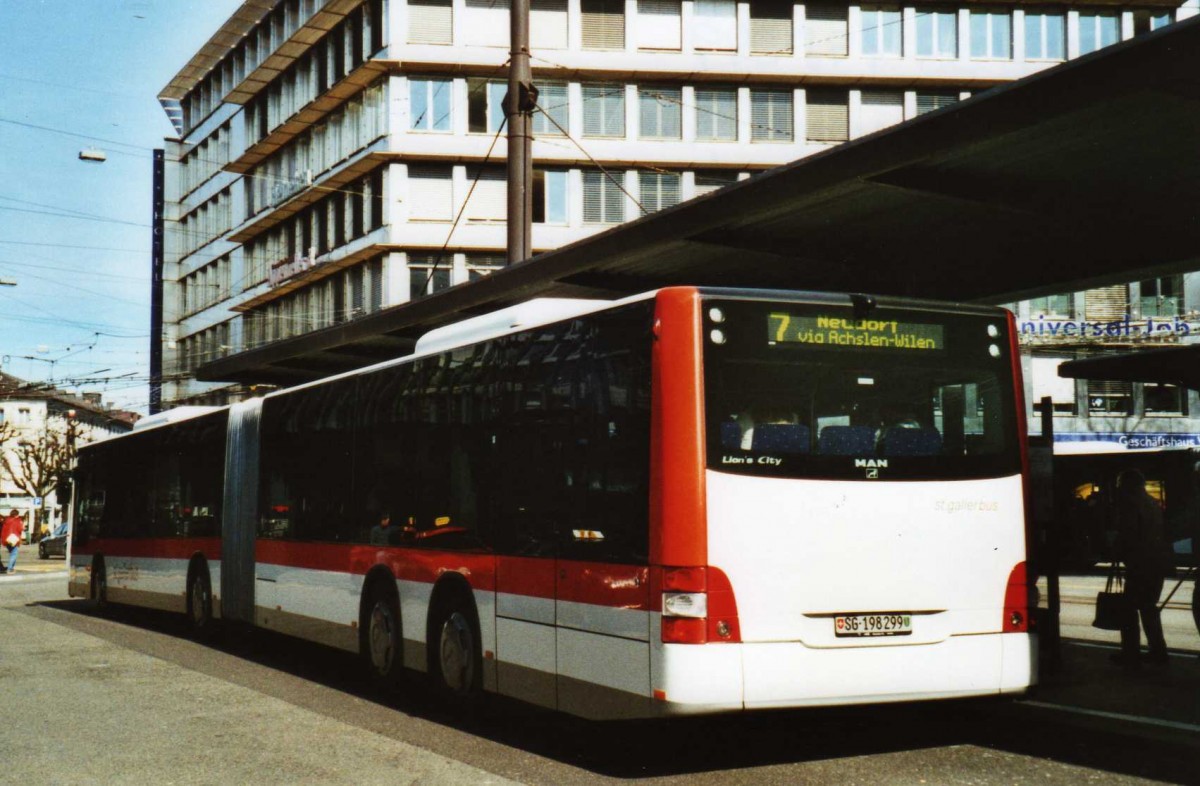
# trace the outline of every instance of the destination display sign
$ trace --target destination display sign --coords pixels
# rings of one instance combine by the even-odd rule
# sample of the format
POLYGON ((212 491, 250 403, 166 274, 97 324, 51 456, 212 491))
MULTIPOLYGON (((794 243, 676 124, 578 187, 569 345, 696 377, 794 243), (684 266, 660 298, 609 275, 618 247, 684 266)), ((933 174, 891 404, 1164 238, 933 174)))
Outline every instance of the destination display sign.
POLYGON ((905 350, 939 351, 944 349, 944 327, 940 325, 915 323, 870 318, 856 319, 844 316, 828 315, 802 316, 780 312, 768 313, 768 343, 772 345, 783 344, 803 344, 905 350))

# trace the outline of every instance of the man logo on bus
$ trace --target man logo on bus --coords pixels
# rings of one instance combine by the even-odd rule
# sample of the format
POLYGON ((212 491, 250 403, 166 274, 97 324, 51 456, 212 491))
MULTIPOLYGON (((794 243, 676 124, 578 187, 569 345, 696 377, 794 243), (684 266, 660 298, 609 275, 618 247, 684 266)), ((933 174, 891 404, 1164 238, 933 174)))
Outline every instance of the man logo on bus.
POLYGON ((879 469, 888 467, 888 459, 855 459, 855 468, 865 468, 865 479, 879 479, 879 469))

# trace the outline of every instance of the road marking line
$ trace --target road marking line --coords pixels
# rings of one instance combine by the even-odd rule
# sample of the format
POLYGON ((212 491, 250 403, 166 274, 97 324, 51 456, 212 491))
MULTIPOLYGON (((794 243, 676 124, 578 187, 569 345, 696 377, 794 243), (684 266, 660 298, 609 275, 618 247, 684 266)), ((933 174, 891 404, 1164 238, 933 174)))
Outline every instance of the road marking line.
POLYGON ((1125 714, 1070 706, 1032 700, 1019 702, 1025 705, 1102 718, 1116 720, 1191 732, 1200 732, 1200 725, 1125 714))

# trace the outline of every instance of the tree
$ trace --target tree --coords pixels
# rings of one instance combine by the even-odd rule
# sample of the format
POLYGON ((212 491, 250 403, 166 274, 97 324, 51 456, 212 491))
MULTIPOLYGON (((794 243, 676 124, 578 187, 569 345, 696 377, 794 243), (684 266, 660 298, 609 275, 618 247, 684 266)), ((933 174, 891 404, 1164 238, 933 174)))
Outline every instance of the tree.
MULTIPOLYGON (((18 488, 29 496, 40 499, 40 503, 35 520, 32 524, 32 539, 38 539, 41 525, 47 522, 47 512, 46 501, 49 494, 70 477, 75 458, 75 444, 77 436, 77 421, 69 415, 63 428, 55 428, 48 425, 39 436, 19 438, 16 445, 3 451, 0 455, 4 470, 18 488)), ((6 445, 15 436, 6 422, 0 429, 0 445, 6 445)))

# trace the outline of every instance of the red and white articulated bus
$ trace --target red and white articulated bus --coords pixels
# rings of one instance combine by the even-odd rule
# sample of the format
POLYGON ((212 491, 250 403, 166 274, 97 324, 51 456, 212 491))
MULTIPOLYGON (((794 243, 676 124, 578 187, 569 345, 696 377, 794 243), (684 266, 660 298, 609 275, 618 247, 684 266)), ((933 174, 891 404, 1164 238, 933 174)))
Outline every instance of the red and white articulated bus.
POLYGON ((594 719, 1023 693, 1036 680, 1036 638, 1030 627, 1022 392, 1013 318, 1001 309, 857 295, 677 287, 616 301, 539 301, 429 333, 411 356, 134 432, 80 449, 70 591, 72 596, 178 610, 201 630, 223 617, 361 653, 364 668, 382 684, 394 683, 404 668, 426 673, 456 701, 490 691, 594 719))

